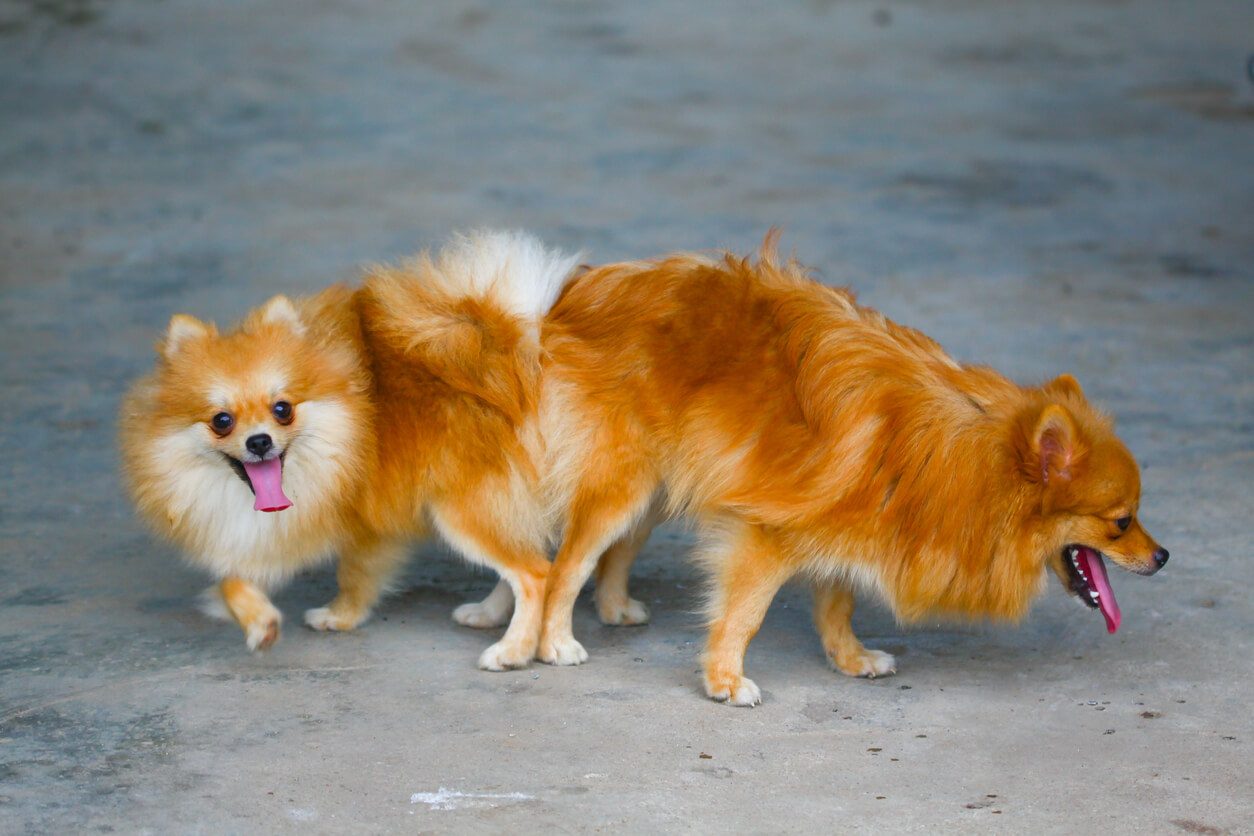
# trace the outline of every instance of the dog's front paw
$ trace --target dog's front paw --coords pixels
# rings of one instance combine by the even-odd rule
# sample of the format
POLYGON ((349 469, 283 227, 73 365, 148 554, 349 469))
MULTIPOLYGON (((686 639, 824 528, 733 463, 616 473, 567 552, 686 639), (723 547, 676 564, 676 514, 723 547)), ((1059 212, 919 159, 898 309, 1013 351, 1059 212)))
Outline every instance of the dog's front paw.
POLYGON ((519 668, 526 667, 535 656, 534 650, 516 643, 508 643, 503 640, 486 649, 479 658, 478 665, 480 669, 491 671, 502 671, 519 668))
POLYGON ((896 666, 895 659, 891 654, 881 651, 862 648, 858 652, 840 655, 831 660, 834 667, 839 671, 849 676, 871 678, 889 675, 896 673, 896 666))
POLYGON ((753 681, 743 676, 714 676, 707 674, 705 685, 707 695, 714 700, 736 706, 750 707, 760 704, 762 700, 760 689, 753 681))
POLYGON ((271 607, 272 612, 259 614, 258 617, 242 625, 245 633, 247 648, 254 653, 268 650, 276 643, 280 635, 281 615, 278 610, 271 607))
POLYGON ((538 657, 543 662, 554 665, 567 666, 579 665, 588 660, 588 653, 579 642, 572 637, 562 640, 552 640, 546 639, 541 642, 538 657))
POLYGON ((627 626, 643 625, 648 622, 650 615, 648 607, 643 603, 635 599, 628 598, 623 602, 598 602, 598 614, 601 621, 604 625, 627 626))
POLYGON ((502 626, 508 622, 510 618, 512 607, 501 608, 493 606, 489 599, 482 602, 468 603, 458 606, 453 612, 452 617, 455 622, 464 626, 476 628, 490 628, 502 626))
POLYGON ((306 625, 313 629, 321 631, 347 631, 355 629, 365 618, 355 615, 346 615, 336 610, 333 606, 308 609, 304 614, 304 620, 306 625))

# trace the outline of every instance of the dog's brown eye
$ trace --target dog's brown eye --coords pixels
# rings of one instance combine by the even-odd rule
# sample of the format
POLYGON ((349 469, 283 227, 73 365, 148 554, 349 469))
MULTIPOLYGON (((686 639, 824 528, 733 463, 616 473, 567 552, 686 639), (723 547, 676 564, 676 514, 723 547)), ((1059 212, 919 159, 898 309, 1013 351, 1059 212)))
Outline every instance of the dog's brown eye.
POLYGON ((228 412, 223 411, 214 415, 210 422, 212 429, 220 436, 224 436, 232 431, 235 423, 234 417, 228 412))
POLYGON ((290 423, 294 417, 294 408, 289 402, 283 401, 279 401, 274 404, 272 408, 272 413, 278 422, 285 425, 290 423))
POLYGON ((1130 525, 1131 521, 1131 516, 1126 516, 1115 520, 1116 524, 1120 531, 1126 531, 1130 525))

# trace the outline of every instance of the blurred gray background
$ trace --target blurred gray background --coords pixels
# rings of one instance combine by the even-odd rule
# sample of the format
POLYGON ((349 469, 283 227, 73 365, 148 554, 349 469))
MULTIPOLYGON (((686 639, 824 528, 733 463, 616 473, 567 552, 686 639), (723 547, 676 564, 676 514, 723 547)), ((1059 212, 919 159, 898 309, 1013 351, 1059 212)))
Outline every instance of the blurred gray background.
POLYGON ((682 832, 1242 833, 1254 831, 1250 524, 1254 429, 1254 91, 1244 65, 1254 46, 1254 5, 1244 2, 694 2, 413 3, 400 0, 6 0, 0 7, 0 456, 0 831, 41 833, 682 832), (199 616, 192 600, 207 581, 135 522, 117 483, 113 422, 120 392, 152 363, 152 344, 175 311, 227 322, 277 292, 302 294, 476 226, 524 227, 595 262, 680 249, 755 249, 771 226, 783 227, 782 247, 901 322, 923 329, 963 360, 987 362, 1028 383, 1069 371, 1112 413, 1143 468, 1142 521, 1174 555, 1166 570, 1150 580, 1112 572, 1125 618, 1117 637, 1053 585, 1023 626, 896 626, 882 608, 863 606, 854 621, 867 643, 899 654, 900 674, 868 683, 828 671, 800 587, 781 594, 746 659, 766 703, 753 711, 718 706, 700 695, 697 575, 682 530, 660 531, 637 565, 633 587, 655 612, 647 628, 604 628, 582 601, 575 626, 592 659, 582 668, 480 673, 474 659, 495 636, 453 625, 448 611, 494 584, 436 545, 417 547, 405 587, 357 634, 319 636, 299 627, 301 612, 333 594, 331 570, 306 574, 276 598, 288 619, 283 640, 266 656, 247 655, 238 629, 199 616))

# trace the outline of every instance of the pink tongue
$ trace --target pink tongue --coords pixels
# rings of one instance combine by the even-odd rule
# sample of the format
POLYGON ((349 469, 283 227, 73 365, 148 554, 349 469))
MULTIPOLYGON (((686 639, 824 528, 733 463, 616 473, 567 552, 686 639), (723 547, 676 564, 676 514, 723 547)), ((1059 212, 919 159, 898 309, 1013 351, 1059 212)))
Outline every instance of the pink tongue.
POLYGON ((1098 604, 1107 624, 1108 632, 1113 635, 1118 629, 1121 619, 1121 613, 1108 578, 1104 562, 1096 552, 1087 548, 1080 548, 1077 555, 1077 561, 1099 596, 1098 604))
POLYGON ((261 462, 242 462, 251 483, 255 494, 254 510, 269 512, 280 511, 289 507, 293 504, 284 494, 282 488, 282 460, 277 457, 261 462))

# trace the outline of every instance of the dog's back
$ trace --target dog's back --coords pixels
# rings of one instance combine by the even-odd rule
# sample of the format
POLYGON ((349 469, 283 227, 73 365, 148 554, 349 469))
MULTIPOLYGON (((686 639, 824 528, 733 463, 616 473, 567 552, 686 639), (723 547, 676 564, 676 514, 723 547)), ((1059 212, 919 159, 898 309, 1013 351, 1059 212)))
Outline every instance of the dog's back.
POLYGON ((666 484, 673 510, 693 513, 733 507, 762 523, 795 523, 831 509, 834 500, 853 491, 878 464, 866 457, 889 446, 888 437, 941 444, 947 426, 978 421, 989 402, 1017 388, 990 370, 957 364, 932 339, 857 304, 851 292, 819 285, 793 263, 778 263, 768 251, 760 260, 690 256, 596 268, 574 280, 551 311, 546 327, 545 348, 564 398, 583 398, 564 415, 596 414, 648 440, 637 453, 647 457, 666 484))

